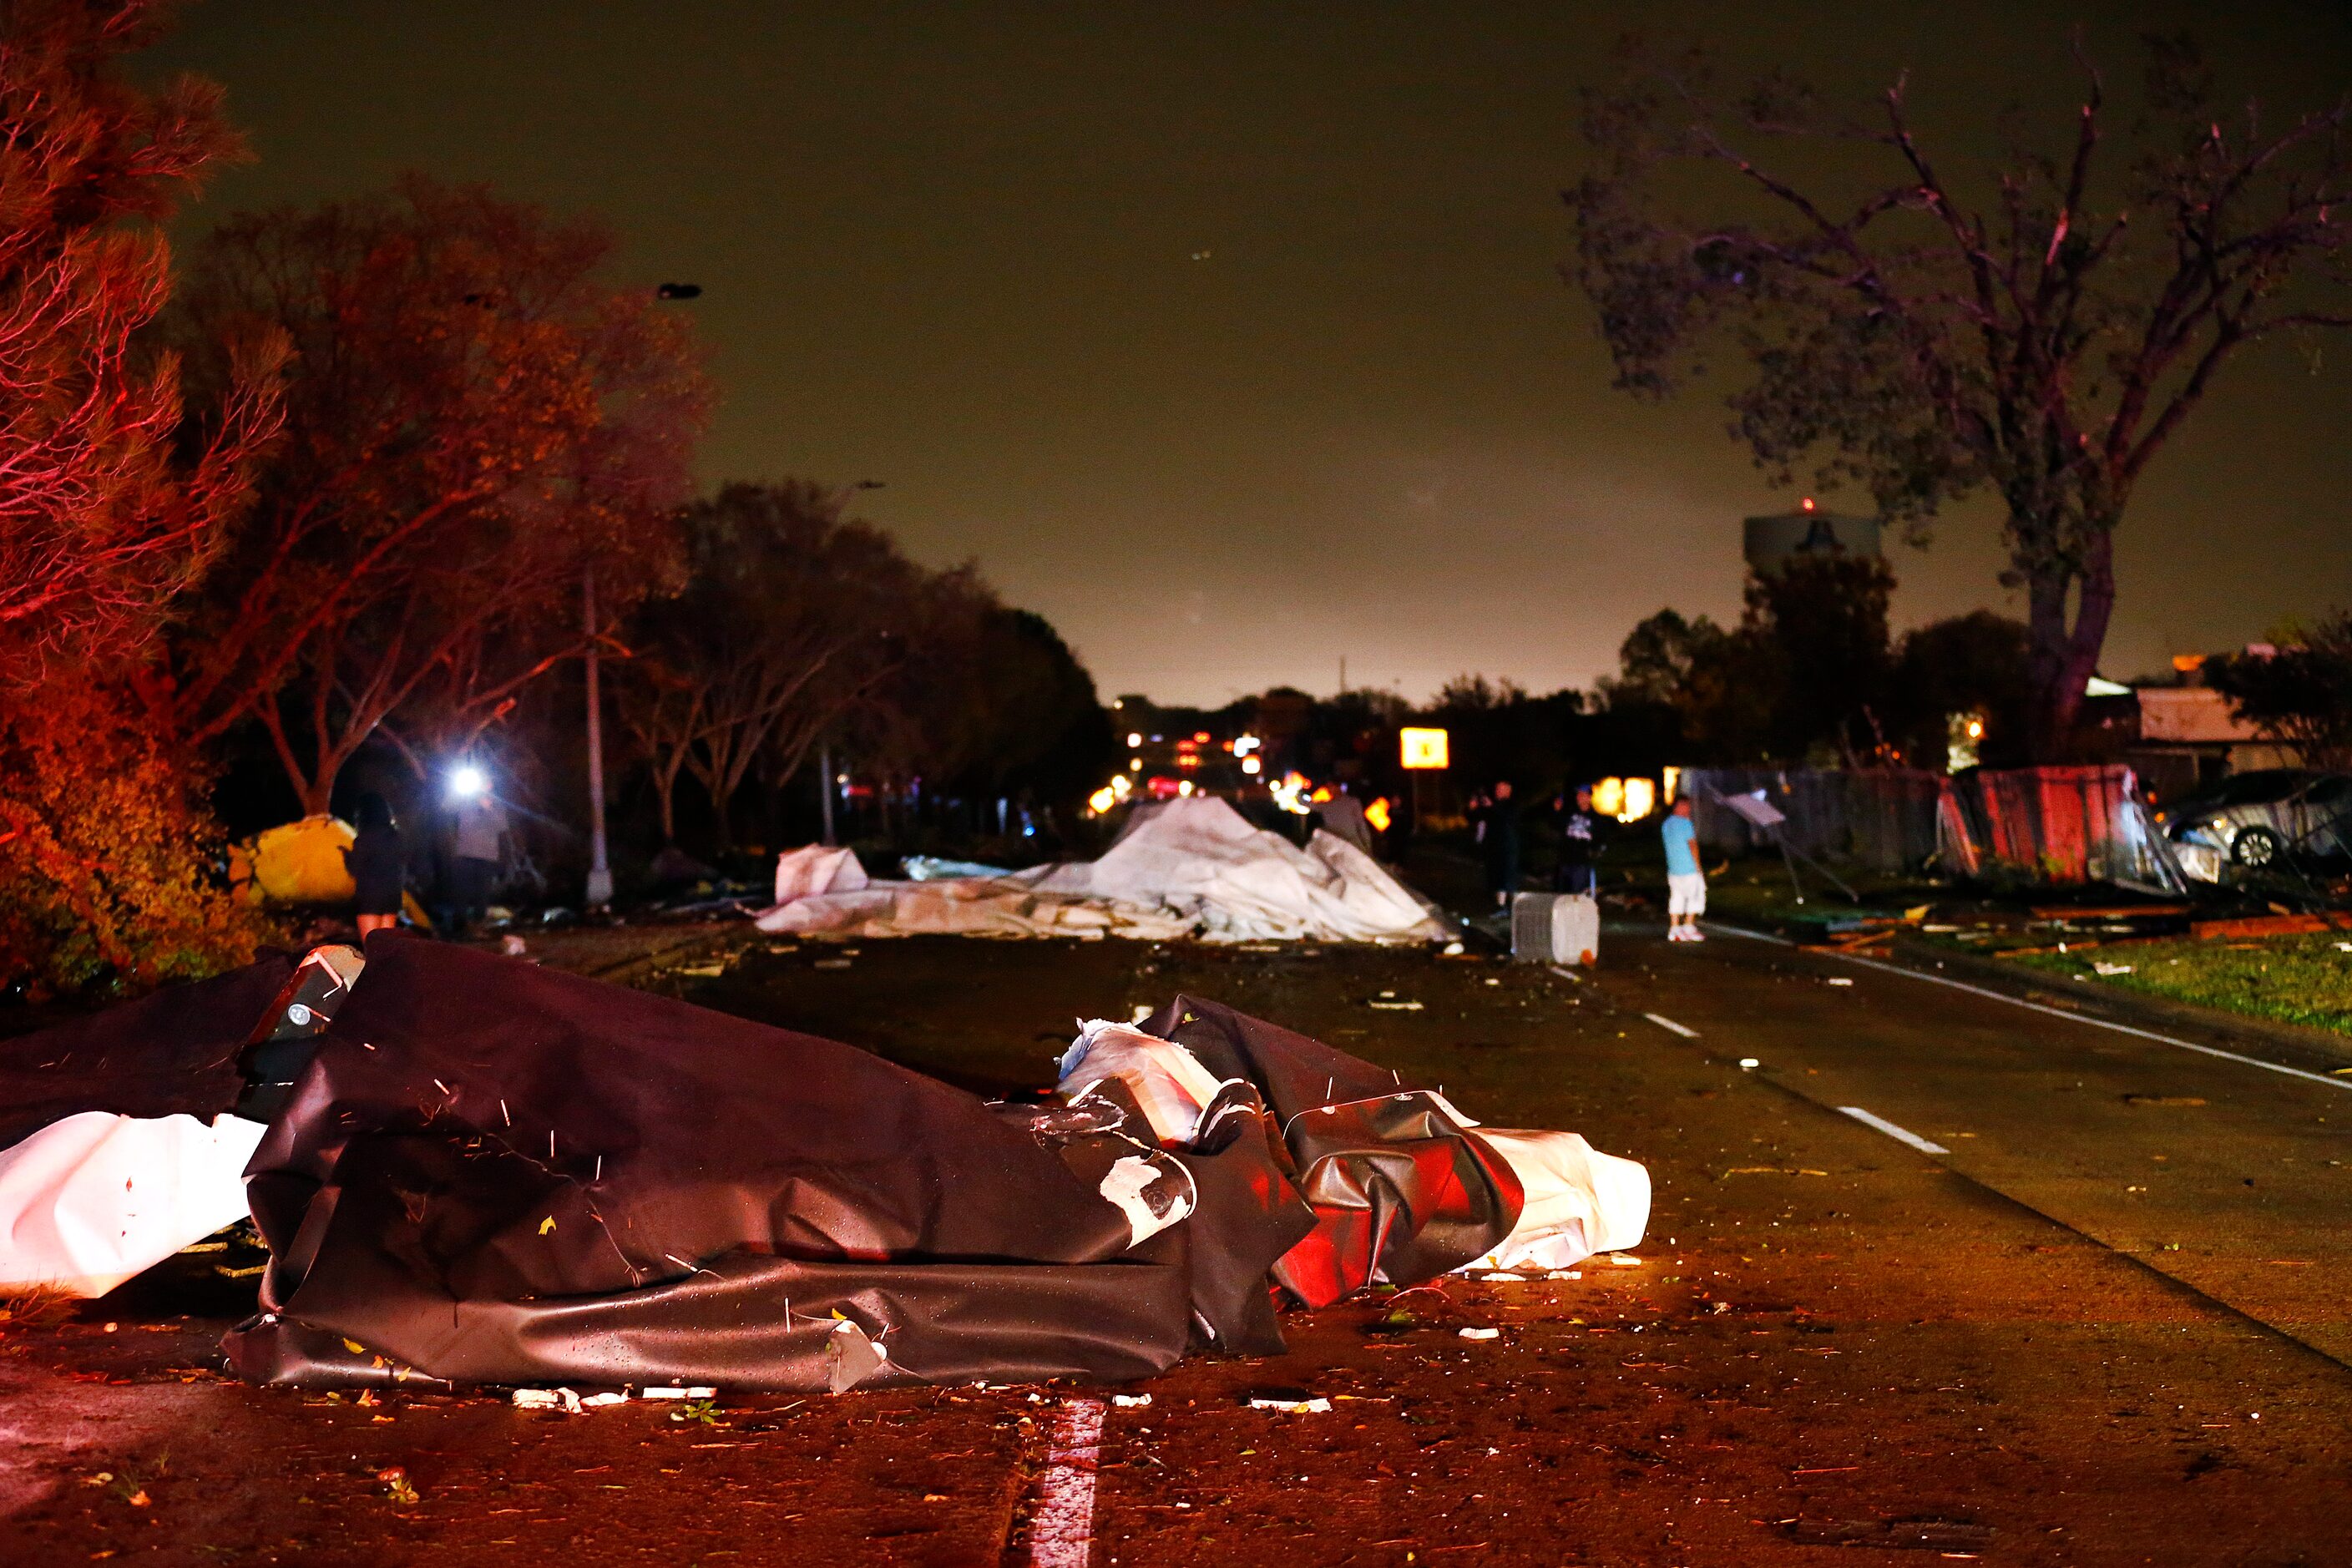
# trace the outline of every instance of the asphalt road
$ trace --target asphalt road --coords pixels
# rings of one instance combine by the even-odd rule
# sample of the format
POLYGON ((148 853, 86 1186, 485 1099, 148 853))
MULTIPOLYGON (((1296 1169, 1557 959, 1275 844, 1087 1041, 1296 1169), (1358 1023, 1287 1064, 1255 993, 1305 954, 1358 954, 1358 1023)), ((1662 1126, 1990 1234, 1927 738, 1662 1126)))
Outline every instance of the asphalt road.
POLYGON ((1128 1393, 1151 1404, 1095 1407, 1108 1390, 968 1388, 803 1399, 727 1394, 696 1415, 637 1403, 580 1416, 521 1413, 493 1398, 397 1394, 375 1405, 224 1382, 211 1347, 251 1289, 188 1258, 52 1327, 0 1326, 0 1561, 344 1563, 1262 1563, 1905 1564, 1952 1556, 2002 1563, 2336 1564, 2352 1561, 2352 1376, 2344 1355, 2346 1091, 1904 976, 1729 937, 1689 949, 1612 931, 1601 970, 1574 980, 1528 966, 1352 949, 1267 952, 930 940, 865 944, 845 970, 756 944, 718 975, 655 979, 701 1002, 851 1040, 981 1089, 1041 1081, 1074 1016, 1116 1016, 1178 991, 1221 997, 1429 1081, 1492 1123, 1572 1128, 1651 1166, 1657 1205, 1636 1263, 1590 1262, 1573 1280, 1466 1281, 1286 1320, 1289 1353, 1262 1362, 1195 1359, 1128 1393), (1328 1414, 1252 1410, 1243 1396, 1279 1389, 1329 1398, 1328 1414), (1841 1111, 1850 1105, 1944 1149, 1929 1154, 1841 1111))
POLYGON ((1703 950, 1664 949, 1655 961, 1662 1003, 1717 1054, 1757 1058, 1762 1079, 1825 1109, 1861 1109, 1939 1147, 1934 1162, 2348 1365, 2352 1363, 2352 1043, 2332 1058, 2192 1028, 2157 1029, 2105 1016, 2095 996, 2063 986, 2033 986, 2018 1000, 1915 966, 1794 953, 1784 942, 1720 930, 1703 950))

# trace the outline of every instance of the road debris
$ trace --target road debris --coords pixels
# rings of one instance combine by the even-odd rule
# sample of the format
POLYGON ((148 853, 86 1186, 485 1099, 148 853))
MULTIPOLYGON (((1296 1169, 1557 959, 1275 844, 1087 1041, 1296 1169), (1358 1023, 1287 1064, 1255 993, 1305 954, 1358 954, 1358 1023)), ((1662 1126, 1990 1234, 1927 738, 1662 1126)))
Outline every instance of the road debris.
POLYGON ((580 1414, 583 1407, 583 1399, 568 1386, 551 1389, 517 1388, 512 1392, 512 1403, 518 1408, 536 1410, 562 1409, 568 1414, 580 1414))

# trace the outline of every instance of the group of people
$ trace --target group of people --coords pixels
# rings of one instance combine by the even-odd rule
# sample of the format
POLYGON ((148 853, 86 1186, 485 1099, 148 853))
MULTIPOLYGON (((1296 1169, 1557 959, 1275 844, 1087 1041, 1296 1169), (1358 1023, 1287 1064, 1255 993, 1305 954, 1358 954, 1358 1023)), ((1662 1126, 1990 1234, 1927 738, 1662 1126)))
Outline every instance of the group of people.
MULTIPOLYGON (((469 929, 483 917, 496 886, 509 826, 505 807, 487 789, 458 794, 449 803, 449 831, 440 919, 456 931, 469 929)), ((362 942, 374 931, 396 926, 403 910, 408 877, 407 848, 391 804, 379 793, 362 794, 354 814, 354 840, 342 853, 354 884, 358 930, 362 942)))
MULTIPOLYGON (((1549 805, 1557 846, 1551 877, 1553 892, 1591 895, 1598 889, 1598 867, 1611 827, 1610 820, 1593 808, 1591 786, 1583 784, 1558 796, 1549 805)), ((1484 856, 1488 889, 1497 908, 1507 908, 1525 880, 1522 810, 1511 782, 1505 778, 1470 802, 1475 837, 1484 856)), ((1660 828, 1668 881, 1669 940, 1683 942, 1705 941, 1696 922, 1706 908, 1706 879, 1698 853, 1691 799, 1685 795, 1674 802, 1660 828)))

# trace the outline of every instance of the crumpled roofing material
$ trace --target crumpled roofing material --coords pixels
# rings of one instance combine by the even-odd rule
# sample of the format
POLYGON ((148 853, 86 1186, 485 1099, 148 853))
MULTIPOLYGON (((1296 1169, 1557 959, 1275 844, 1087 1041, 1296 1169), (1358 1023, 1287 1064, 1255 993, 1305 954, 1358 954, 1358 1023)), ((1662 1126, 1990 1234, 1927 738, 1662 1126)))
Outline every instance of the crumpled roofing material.
POLYGON ((1304 848, 1251 824, 1220 797, 1197 796, 1139 806, 1110 849, 1096 861, 1065 863, 997 876, 902 882, 839 879, 827 888, 805 887, 814 855, 840 856, 848 851, 789 850, 780 860, 778 903, 757 918, 765 931, 876 937, 935 933, 1003 936, 1124 936, 1153 941, 1192 936, 1213 942, 1282 940, 1409 942, 1442 939, 1447 933, 1440 920, 1370 856, 1331 834, 1317 831, 1304 848))
MULTIPOLYGON (((1136 1379, 1194 1350, 1268 1355, 1283 1349, 1276 1304, 1322 1305, 1368 1283, 1410 1284, 1497 1254, 1535 1208, 1518 1163, 1439 1095, 1304 1037, 1201 998, 1180 997, 1140 1026, 1095 1026, 1072 1057, 1066 1097, 1041 1104, 989 1102, 853 1047, 467 949, 381 931, 253 1153, 246 1195, 270 1253, 257 1316, 227 1336, 231 1364, 248 1380, 281 1384, 686 1384, 808 1392, 920 1382, 1136 1379)), ((216 1114, 241 1100, 244 1080, 213 1070, 246 1039, 284 1035, 267 1015, 301 984, 282 961, 0 1048, 0 1078, 69 1049, 84 1070, 51 1097, 52 1120, 124 1109, 216 1114), (204 1070, 173 1070, 170 1055, 193 1038, 204 1070), (103 1070, 121 1053, 146 1069, 130 1081, 103 1070), (164 1043, 153 1032, 176 1020, 197 1027, 164 1043), (263 1016, 232 1030, 240 1002, 263 1016)), ((1579 1245, 1623 1235, 1623 1205, 1585 1203, 1579 1245)))
POLYGON ((80 1298, 95 1298, 190 1245, 247 1216, 242 1173, 264 1131, 256 1123, 223 1114, 208 1124, 184 1113, 145 1119, 91 1110, 65 1117, 0 1152, 0 1290, 42 1285, 80 1298))

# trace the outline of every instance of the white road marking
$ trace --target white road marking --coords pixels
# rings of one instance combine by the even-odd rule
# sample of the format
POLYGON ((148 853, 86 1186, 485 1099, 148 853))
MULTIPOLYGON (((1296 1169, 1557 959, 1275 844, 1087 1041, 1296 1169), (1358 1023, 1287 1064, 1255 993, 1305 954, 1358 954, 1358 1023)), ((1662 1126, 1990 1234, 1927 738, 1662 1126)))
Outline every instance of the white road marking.
POLYGON ((1086 1568, 1090 1560, 1097 1478, 1105 1414, 1104 1401, 1094 1398, 1074 1398, 1063 1402, 1057 1416, 1029 1529, 1029 1560, 1034 1568, 1086 1568))
POLYGON ((1646 1019, 1679 1036, 1689 1038, 1698 1038, 1698 1032, 1673 1020, 1654 1013, 1643 1014, 1646 1019))
POLYGON ((1781 946, 1790 946, 1795 944, 1787 939, 1717 921, 1708 921, 1704 923, 1708 927, 1727 934, 1781 946))
POLYGON ((1944 1154, 1949 1152, 1948 1149, 1859 1107, 1847 1106, 1837 1108, 1841 1112, 1925 1153, 1944 1154))
MULTIPOLYGON (((1885 962, 1850 955, 1826 955, 1846 963, 1953 988, 2038 1013, 2252 1067, 2343 1090, 2352 1090, 2352 1079, 2332 1077, 2107 1020, 2040 1004, 1946 976, 1885 962)), ((1794 945, 1781 938, 1724 924, 1718 928, 1728 933, 1784 946, 1794 945)))

